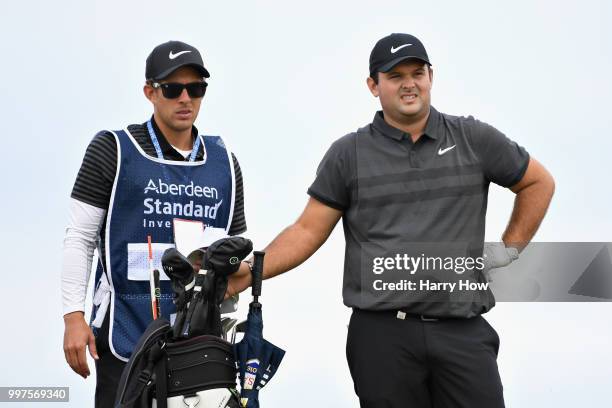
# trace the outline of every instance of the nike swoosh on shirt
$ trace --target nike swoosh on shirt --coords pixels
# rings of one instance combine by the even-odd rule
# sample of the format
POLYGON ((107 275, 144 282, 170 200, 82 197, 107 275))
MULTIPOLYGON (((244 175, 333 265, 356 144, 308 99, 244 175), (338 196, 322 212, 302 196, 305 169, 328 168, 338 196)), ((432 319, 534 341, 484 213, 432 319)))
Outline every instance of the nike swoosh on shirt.
POLYGON ((392 45, 391 49, 391 53, 395 53, 401 49, 405 47, 411 46, 413 44, 404 44, 400 46, 396 48, 395 49, 392 45))
POLYGON ((443 149, 440 148, 438 152, 438 155, 442 155, 456 147, 456 145, 454 145, 447 148, 443 149))
POLYGON ((170 51, 169 55, 169 59, 173 60, 174 59, 178 57, 183 54, 191 52, 190 50, 184 50, 186 51, 182 51, 175 54, 173 54, 173 51, 170 51))

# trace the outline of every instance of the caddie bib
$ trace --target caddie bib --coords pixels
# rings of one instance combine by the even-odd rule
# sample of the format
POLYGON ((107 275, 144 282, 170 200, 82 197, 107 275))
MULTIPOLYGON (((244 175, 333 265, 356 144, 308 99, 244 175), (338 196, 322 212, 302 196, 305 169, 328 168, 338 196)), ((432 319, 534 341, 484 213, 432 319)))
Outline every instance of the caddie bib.
MULTIPOLYGON (((117 170, 112 191, 105 227, 105 248, 98 248, 105 253, 105 265, 98 264, 96 281, 107 279, 110 292, 110 312, 109 343, 112 353, 121 360, 127 361, 139 338, 152 319, 148 241, 151 237, 154 268, 160 271, 161 300, 160 304, 162 317, 170 320, 170 315, 175 313, 170 282, 161 267, 161 257, 165 249, 174 246, 173 219, 178 218, 203 222, 206 227, 222 228, 228 233, 233 215, 235 194, 235 178, 232 157, 219 136, 197 136, 190 161, 175 161, 163 159, 155 134, 149 124, 149 132, 157 152, 157 158, 146 154, 127 129, 113 132, 118 148, 117 170), (204 156, 202 161, 193 161, 200 142, 203 146, 204 156)), ((99 310, 94 301, 94 316, 99 310)))

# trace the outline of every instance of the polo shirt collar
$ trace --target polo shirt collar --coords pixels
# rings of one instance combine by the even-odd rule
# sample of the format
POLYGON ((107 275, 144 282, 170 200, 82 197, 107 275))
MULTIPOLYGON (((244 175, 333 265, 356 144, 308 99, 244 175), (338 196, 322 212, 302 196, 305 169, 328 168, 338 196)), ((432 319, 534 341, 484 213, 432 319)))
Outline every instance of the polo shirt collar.
MULTIPOLYGON (((151 120, 154 130, 159 142, 164 158, 174 160, 186 160, 167 140, 165 136, 158 126, 153 116, 151 116, 151 120)), ((196 160, 203 160, 203 150, 201 145, 196 156, 196 160)), ((196 127, 192 124, 192 137, 194 141, 196 136, 197 138, 198 132, 196 127)), ((142 125, 146 128, 146 123, 142 125)))
MULTIPOLYGON (((399 141, 405 139, 410 140, 409 134, 388 124, 384 119, 384 115, 382 111, 378 111, 375 115, 372 124, 375 129, 385 136, 392 138, 399 141)), ((440 113, 432 106, 430 106, 430 112, 428 117, 423 135, 433 139, 438 139, 438 126, 440 117, 440 113)))

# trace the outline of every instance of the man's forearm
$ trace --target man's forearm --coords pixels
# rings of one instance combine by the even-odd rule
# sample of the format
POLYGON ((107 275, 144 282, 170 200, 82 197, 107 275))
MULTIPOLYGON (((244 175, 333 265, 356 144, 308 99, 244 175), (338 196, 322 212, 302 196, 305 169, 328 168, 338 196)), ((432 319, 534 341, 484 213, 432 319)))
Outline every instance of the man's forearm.
POLYGON ((266 260, 264 268, 264 279, 270 278, 290 270, 298 266, 310 257, 323 243, 328 236, 322 237, 313 235, 310 231, 298 223, 295 223, 284 230, 265 248, 266 254, 266 260))
POLYGON ((546 213, 554 192, 554 182, 552 177, 548 176, 523 188, 517 192, 510 221, 502 237, 503 242, 508 246, 516 247, 520 251, 528 244, 535 234, 539 227, 546 213))
POLYGON ((266 254, 266 260, 264 264, 264 278, 269 278, 285 272, 298 266, 311 256, 327 239, 342 215, 342 211, 334 209, 310 197, 304 211, 296 222, 285 229, 265 248, 266 254))
MULTIPOLYGON (((326 240, 342 215, 342 211, 329 207, 315 199, 310 198, 304 211, 296 222, 282 231, 265 249, 266 254, 263 275, 264 279, 270 278, 292 269, 301 264, 313 254, 326 240)), ((251 286, 251 274, 245 262, 238 272, 229 276, 227 297, 240 292, 251 286)))

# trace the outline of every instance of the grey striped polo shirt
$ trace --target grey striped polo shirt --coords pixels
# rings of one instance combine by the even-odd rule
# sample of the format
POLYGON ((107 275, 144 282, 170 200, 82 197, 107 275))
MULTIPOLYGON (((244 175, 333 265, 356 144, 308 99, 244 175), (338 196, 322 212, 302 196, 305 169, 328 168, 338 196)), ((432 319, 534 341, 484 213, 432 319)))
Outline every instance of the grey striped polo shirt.
MULTIPOLYGON (((431 107, 424 134, 414 144, 409 134, 386 124, 382 111, 377 112, 372 123, 335 141, 326 153, 317 170, 316 178, 307 193, 324 204, 343 211, 343 224, 346 243, 343 288, 343 300, 347 306, 370 310, 406 309, 411 312, 435 316, 455 316, 468 317, 487 312, 495 303, 490 290, 465 293, 461 296, 429 292, 417 295, 408 291, 374 292, 369 288, 372 277, 372 256, 413 251, 413 255, 424 255, 424 248, 436 248, 443 254, 446 248, 456 255, 458 250, 467 256, 481 256, 484 238, 488 188, 490 182, 509 188, 522 179, 530 157, 525 150, 493 127, 472 117, 462 117, 443 114, 431 107)), ((483 281, 480 272, 472 274, 472 281, 483 281)))

